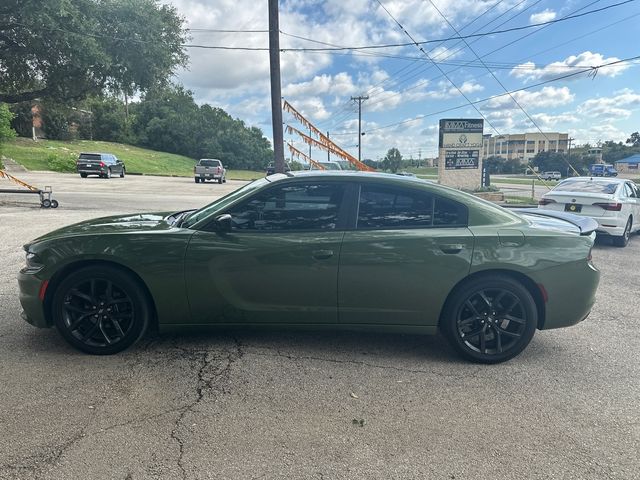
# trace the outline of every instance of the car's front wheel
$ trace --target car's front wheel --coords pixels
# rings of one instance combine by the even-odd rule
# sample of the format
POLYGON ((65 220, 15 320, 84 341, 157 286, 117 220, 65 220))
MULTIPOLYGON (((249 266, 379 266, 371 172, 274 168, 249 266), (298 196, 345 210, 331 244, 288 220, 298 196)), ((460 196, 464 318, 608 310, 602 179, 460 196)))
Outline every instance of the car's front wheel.
POLYGON ((625 226, 625 229, 622 235, 613 237, 613 244, 618 247, 626 247, 629 241, 632 228, 632 219, 630 216, 625 226))
POLYGON ((123 166, 120 174, 121 179, 122 178, 124 178, 126 174, 126 170, 123 166))
POLYGON ((441 328, 455 350, 465 358, 478 363, 498 363, 511 359, 523 351, 534 335, 538 320, 536 304, 531 294, 522 284, 508 276, 492 275, 474 279, 463 284, 455 290, 447 301, 441 319, 441 328))
POLYGON ((150 316, 150 308, 144 291, 137 281, 125 272, 117 268, 105 266, 91 266, 74 271, 61 281, 54 293, 51 305, 54 324, 68 343, 83 352, 99 355, 113 354, 122 351, 136 342, 146 330, 150 316))

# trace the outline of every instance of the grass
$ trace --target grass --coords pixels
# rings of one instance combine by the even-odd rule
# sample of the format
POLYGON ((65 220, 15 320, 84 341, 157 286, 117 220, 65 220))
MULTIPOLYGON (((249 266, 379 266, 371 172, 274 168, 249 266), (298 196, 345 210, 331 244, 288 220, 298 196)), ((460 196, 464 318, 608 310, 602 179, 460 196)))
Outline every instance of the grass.
POLYGON ((521 205, 537 205, 537 201, 530 198, 525 197, 513 196, 509 196, 505 195, 504 199, 506 204, 521 205))
POLYGON ((509 179, 502 178, 498 178, 492 177, 490 181, 493 185, 493 183, 528 185, 530 186, 532 183, 532 181, 536 181, 536 185, 543 185, 554 186, 559 182, 551 180, 547 181, 542 181, 533 178, 529 179, 517 178, 507 178, 509 179))
MULTIPOLYGON (((62 158, 70 158, 75 160, 81 152, 99 152, 112 153, 124 162, 129 173, 134 173, 153 175, 180 176, 188 177, 193 175, 195 160, 185 156, 150 150, 123 144, 109 142, 84 140, 72 141, 41 140, 35 141, 25 138, 16 138, 3 144, 2 154, 30 170, 50 170, 47 159, 52 153, 62 158)), ((243 180, 252 180, 264 176, 264 172, 229 170, 227 174, 228 179, 243 180)))
POLYGON ((405 169, 402 170, 405 171, 414 173, 418 176, 423 176, 421 175, 430 176, 436 176, 437 178, 438 172, 438 167, 409 167, 405 169))

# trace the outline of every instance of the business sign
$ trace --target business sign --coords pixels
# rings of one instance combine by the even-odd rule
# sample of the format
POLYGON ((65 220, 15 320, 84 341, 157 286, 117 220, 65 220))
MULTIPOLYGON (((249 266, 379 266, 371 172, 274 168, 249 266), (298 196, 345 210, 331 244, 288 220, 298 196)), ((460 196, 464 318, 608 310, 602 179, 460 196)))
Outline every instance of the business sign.
POLYGON ((475 169, 477 169, 479 165, 479 150, 447 150, 444 157, 445 161, 445 170, 475 169))
POLYGON ((440 148, 449 149, 482 149, 483 135, 482 133, 443 133, 442 136, 440 148))
POLYGON ((443 145, 444 141, 443 135, 447 134, 478 134, 482 137, 484 123, 484 119, 441 119, 439 122, 439 148, 448 148, 443 145))

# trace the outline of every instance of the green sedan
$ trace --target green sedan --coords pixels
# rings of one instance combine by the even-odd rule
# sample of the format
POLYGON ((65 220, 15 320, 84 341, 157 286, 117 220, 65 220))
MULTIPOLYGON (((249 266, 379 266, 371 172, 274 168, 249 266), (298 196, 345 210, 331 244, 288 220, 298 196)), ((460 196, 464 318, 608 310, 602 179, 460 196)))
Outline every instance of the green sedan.
POLYGON ((251 183, 199 210, 166 214, 152 213, 101 218, 61 228, 25 245, 26 265, 19 274, 20 298, 26 321, 37 327, 55 327, 72 346, 92 354, 113 354, 133 345, 149 328, 165 331, 213 326, 339 329, 431 334, 441 331, 460 355, 475 362, 496 363, 515 357, 529 344, 536 330, 571 326, 586 318, 592 308, 600 274, 590 260, 594 236, 563 228, 564 220, 547 219, 542 224, 462 192, 414 178, 372 173, 306 172, 273 175, 251 183))

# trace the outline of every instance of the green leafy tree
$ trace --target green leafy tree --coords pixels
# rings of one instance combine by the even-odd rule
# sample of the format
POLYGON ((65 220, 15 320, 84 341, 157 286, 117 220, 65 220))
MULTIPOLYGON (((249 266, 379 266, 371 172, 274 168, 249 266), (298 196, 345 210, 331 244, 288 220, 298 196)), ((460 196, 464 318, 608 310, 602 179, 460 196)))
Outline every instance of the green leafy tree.
POLYGON ((178 66, 186 65, 187 57, 183 48, 186 38, 183 20, 172 6, 161 5, 155 0, 4 0, 0 5, 0 102, 15 103, 43 99, 66 101, 103 93, 107 89, 131 94, 135 91, 145 91, 166 81, 178 66))
POLYGON ((4 142, 15 137, 16 133, 11 127, 11 122, 14 116, 6 104, 0 103, 0 146, 4 142))
POLYGON ((389 170, 393 173, 396 173, 402 164, 402 156, 397 148, 392 148, 388 150, 388 151, 382 163, 384 170, 389 170))
POLYGON ((640 147, 640 133, 638 132, 633 132, 630 136, 626 141, 627 144, 629 144, 634 147, 640 147))

